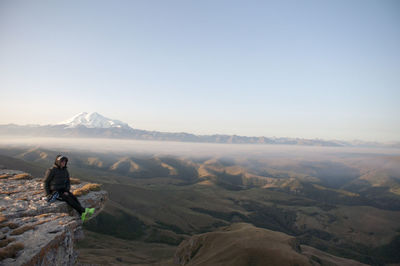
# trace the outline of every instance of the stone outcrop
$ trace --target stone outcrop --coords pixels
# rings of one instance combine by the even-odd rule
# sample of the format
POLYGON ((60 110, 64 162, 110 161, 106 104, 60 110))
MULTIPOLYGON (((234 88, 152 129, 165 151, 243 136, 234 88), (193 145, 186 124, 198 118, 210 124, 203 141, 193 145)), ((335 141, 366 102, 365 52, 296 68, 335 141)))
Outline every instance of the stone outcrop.
MULTIPOLYGON (((49 204, 46 200, 41 179, 32 178, 29 174, 13 170, 0 170, 0 265, 74 265, 77 255, 74 249, 74 242, 83 238, 82 223, 78 213, 64 202, 58 201, 49 204)), ((107 198, 107 192, 100 190, 95 186, 75 180, 71 187, 71 191, 77 191, 81 194, 78 198, 83 207, 92 207, 97 208, 93 217, 101 211, 107 198)))

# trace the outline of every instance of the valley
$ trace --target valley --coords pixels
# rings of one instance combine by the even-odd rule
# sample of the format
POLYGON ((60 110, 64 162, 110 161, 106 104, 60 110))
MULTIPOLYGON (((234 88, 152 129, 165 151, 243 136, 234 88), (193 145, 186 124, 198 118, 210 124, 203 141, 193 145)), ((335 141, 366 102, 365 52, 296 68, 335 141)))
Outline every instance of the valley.
POLYGON ((356 260, 367 264, 380 265, 390 263, 399 263, 400 215, 400 153, 396 150, 328 148, 269 147, 257 148, 241 145, 215 144, 208 150, 202 146, 182 146, 181 150, 161 149, 162 144, 149 142, 150 150, 132 148, 133 144, 126 144, 126 148, 113 151, 111 147, 107 151, 91 147, 77 148, 67 145, 63 147, 2 145, 0 149, 0 165, 9 168, 19 168, 41 178, 46 168, 51 166, 56 155, 61 153, 69 157, 69 170, 72 176, 84 180, 100 183, 109 194, 110 200, 102 213, 86 224, 87 238, 79 244, 81 262, 108 263, 137 263, 157 265, 166 265, 172 262, 178 245, 193 236, 204 233, 219 231, 222 227, 240 223, 247 223, 259 228, 281 232, 295 237, 300 244, 309 246, 337 256, 356 260))

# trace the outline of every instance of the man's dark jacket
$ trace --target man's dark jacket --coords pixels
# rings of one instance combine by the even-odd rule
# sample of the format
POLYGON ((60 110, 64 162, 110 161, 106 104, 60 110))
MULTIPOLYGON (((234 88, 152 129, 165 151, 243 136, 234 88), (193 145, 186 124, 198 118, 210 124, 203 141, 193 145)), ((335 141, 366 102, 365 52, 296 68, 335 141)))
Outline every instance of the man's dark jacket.
POLYGON ((70 189, 70 181, 69 174, 67 168, 68 167, 61 168, 56 162, 51 169, 50 167, 46 172, 44 179, 44 186, 46 194, 47 195, 48 195, 55 191, 69 191, 70 189))

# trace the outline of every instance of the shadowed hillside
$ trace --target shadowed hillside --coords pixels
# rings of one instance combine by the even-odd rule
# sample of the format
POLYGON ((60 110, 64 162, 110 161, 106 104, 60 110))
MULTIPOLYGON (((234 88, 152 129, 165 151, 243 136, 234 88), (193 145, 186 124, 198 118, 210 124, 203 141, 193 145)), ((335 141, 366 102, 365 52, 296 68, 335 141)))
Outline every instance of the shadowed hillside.
POLYGON ((30 173, 34 176, 40 177, 44 175, 46 168, 44 167, 39 166, 35 164, 22 160, 7 156, 1 155, 0 156, 0 168, 11 169, 20 169, 20 170, 25 172, 30 173))

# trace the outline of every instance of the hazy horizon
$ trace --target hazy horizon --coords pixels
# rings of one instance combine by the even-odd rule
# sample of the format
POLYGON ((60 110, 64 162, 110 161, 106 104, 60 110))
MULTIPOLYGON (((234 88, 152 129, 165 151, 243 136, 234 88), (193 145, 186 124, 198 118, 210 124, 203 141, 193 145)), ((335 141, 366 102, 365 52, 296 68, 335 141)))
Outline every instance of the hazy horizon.
POLYGON ((279 157, 307 157, 315 159, 327 158, 332 155, 344 154, 400 155, 400 148, 375 148, 353 147, 334 147, 312 146, 289 145, 273 144, 258 145, 250 144, 237 144, 203 143, 165 141, 141 140, 106 139, 96 138, 61 138, 45 137, 28 138, 24 137, 10 138, 0 138, 0 148, 10 147, 15 148, 21 147, 22 148, 31 147, 29 148, 57 149, 61 153, 71 151, 83 151, 97 153, 105 153, 110 152, 122 155, 131 154, 152 154, 195 157, 212 156, 218 156, 225 157, 241 155, 250 158, 255 158, 268 156, 279 157))
POLYGON ((398 102, 400 94, 400 5, 398 1, 275 1, 254 1, 240 2, 224 1, 121 1, 117 3, 105 1, 34 2, 5 0, 0 2, 0 88, 2 98, 0 124, 53 124, 67 119, 81 112, 98 112, 107 117, 128 123, 133 128, 166 132, 186 132, 201 135, 221 134, 247 136, 283 137, 313 139, 359 140, 385 142, 400 141, 400 108, 398 102))

